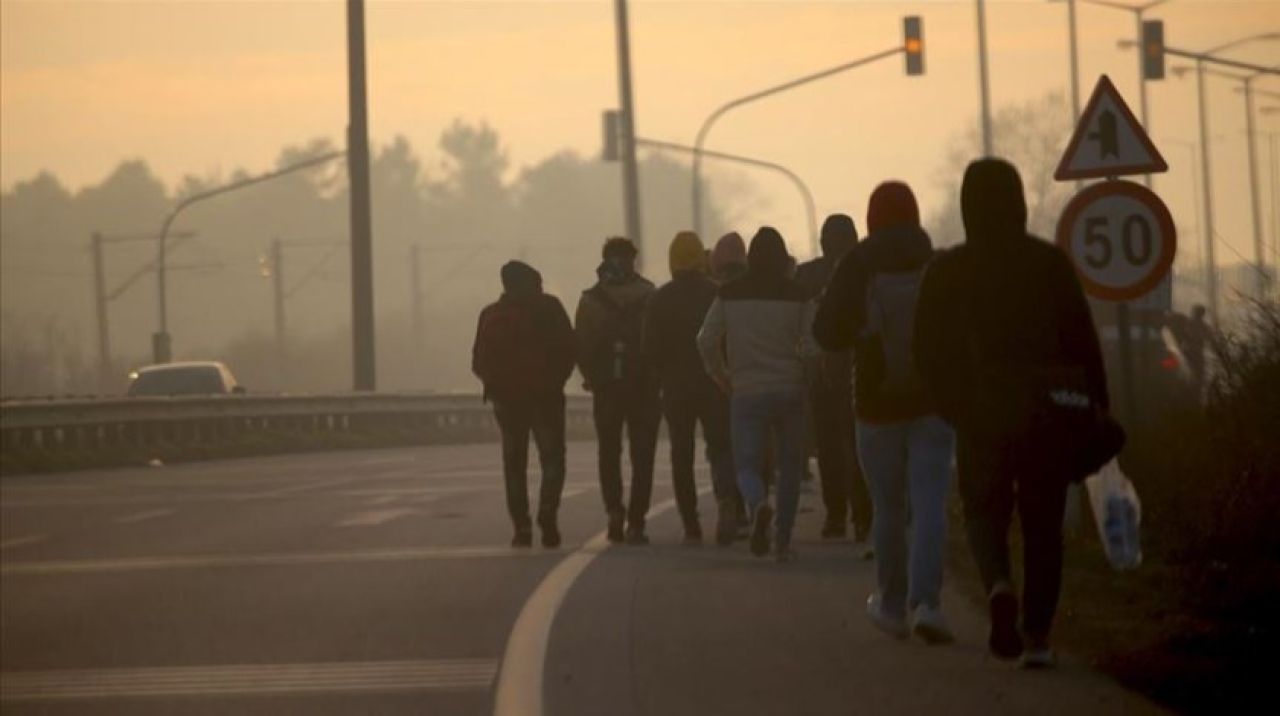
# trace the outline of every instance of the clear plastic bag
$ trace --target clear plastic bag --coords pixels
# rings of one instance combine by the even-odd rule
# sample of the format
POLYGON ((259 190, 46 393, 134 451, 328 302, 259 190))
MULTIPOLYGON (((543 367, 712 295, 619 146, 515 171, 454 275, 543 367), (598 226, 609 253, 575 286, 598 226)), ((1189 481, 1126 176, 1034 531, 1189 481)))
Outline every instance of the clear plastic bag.
POLYGON ((1085 484, 1099 533, 1107 557, 1113 568, 1120 571, 1135 569, 1141 564, 1142 556, 1140 537, 1141 513, 1141 502, 1131 481, 1124 475, 1116 461, 1112 460, 1098 472, 1085 480, 1085 484))

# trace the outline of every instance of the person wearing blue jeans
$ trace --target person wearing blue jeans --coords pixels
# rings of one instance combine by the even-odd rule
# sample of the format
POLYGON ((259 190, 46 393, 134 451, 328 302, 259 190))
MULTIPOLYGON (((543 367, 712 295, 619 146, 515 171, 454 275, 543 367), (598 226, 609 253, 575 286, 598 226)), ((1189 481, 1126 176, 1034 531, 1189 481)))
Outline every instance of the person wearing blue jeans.
POLYGON ((946 534, 946 504, 955 439, 950 427, 937 416, 932 400, 915 368, 913 350, 915 309, 925 268, 933 256, 931 240, 920 226, 918 207, 909 186, 900 182, 886 182, 877 187, 868 201, 868 237, 854 247, 839 265, 818 310, 814 326, 815 338, 825 350, 855 349, 855 412, 858 455, 873 503, 872 531, 877 565, 878 589, 867 601, 867 614, 875 626, 900 639, 913 632, 929 643, 947 643, 954 639, 941 611, 941 592, 946 534))
POLYGON ((911 420, 891 423, 857 422, 859 458, 868 481, 875 517, 872 528, 879 589, 879 611, 890 625, 905 625, 909 613, 917 617, 916 631, 927 640, 947 641, 942 630, 919 621, 923 614, 940 611, 947 524, 946 501, 951 479, 951 465, 955 439, 951 428, 935 414, 911 420))
POLYGON ((767 503, 768 492, 762 472, 765 446, 770 438, 775 439, 777 474, 776 490, 777 510, 776 531, 779 551, 788 549, 798 506, 800 484, 803 473, 806 427, 806 403, 803 391, 735 395, 731 400, 732 441, 738 486, 748 510, 753 514, 756 508, 767 503))
POLYGON ((750 547, 755 556, 768 554, 775 510, 768 497, 762 474, 764 453, 771 440, 776 440, 777 493, 776 558, 781 562, 792 560, 791 538, 804 464, 807 375, 819 352, 810 340, 813 310, 807 291, 789 275, 792 263, 781 235, 772 227, 762 227, 751 240, 746 274, 721 286, 707 313, 696 340, 707 373, 731 399, 731 439, 739 488, 751 518, 750 547))

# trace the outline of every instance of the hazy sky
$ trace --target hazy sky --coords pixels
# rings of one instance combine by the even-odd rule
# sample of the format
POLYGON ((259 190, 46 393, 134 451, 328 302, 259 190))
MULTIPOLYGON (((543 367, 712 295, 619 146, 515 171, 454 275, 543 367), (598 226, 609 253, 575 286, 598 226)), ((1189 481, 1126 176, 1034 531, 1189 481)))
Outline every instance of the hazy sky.
MULTIPOLYGON (((145 157, 167 182, 189 174, 269 167, 281 146, 323 135, 339 143, 346 120, 344 2, 311 0, 179 2, 0 0, 0 182, 5 188, 46 168, 74 187, 98 181, 123 158, 145 157)), ((638 132, 645 137, 689 143, 706 113, 729 98, 899 44, 901 15, 924 16, 928 70, 926 77, 905 77, 901 58, 892 58, 728 114, 712 134, 707 146, 784 163, 810 182, 821 213, 846 210, 862 222, 866 197, 877 181, 900 177, 916 186, 927 214, 949 187, 939 175, 940 160, 960 129, 978 115, 974 4, 970 0, 898 2, 668 2, 632 0, 632 26, 638 132)), ((612 1, 524 1, 370 2, 367 12, 371 130, 375 144, 404 133, 431 163, 439 131, 454 117, 487 120, 502 133, 517 169, 566 146, 592 156, 600 150, 600 110, 617 104, 612 1)), ((1040 0, 1008 0, 987 3, 993 104, 1019 103, 1068 85, 1066 5, 1040 0)), ((1224 262, 1251 251, 1243 133, 1243 102, 1227 80, 1210 84, 1214 179, 1224 262)), ((1198 49, 1280 27, 1280 1, 1176 0, 1158 9, 1170 46, 1198 49)), ((1194 225, 1188 149, 1176 142, 1196 139, 1195 81, 1171 78, 1150 85, 1152 131, 1173 169, 1156 184, 1182 224, 1194 225)), ((1137 109, 1135 56, 1115 45, 1136 32, 1131 14, 1080 4, 1081 94, 1086 97, 1100 73, 1108 73, 1137 109)), ((803 246, 801 205, 788 183, 742 169, 758 190, 743 209, 744 231, 765 220, 776 224, 803 246)), ((1280 41, 1244 46, 1232 56, 1267 65, 1280 64, 1280 41)), ((1264 181, 1268 175, 1267 134, 1280 131, 1280 114, 1260 117, 1264 181)), ((1280 94, 1280 81, 1266 79, 1258 88, 1280 94)), ((1280 98, 1261 97, 1259 106, 1280 106, 1280 98)))

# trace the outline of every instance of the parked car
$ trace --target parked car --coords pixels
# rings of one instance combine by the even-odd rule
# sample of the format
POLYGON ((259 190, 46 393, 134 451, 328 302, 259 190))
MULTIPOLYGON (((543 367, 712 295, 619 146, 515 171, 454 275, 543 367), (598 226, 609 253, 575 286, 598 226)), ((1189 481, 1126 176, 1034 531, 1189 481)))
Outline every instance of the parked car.
MULTIPOLYGON (((1134 396, 1141 419, 1146 420, 1166 411, 1181 409, 1198 404, 1197 390, 1187 362, 1171 332, 1165 327, 1163 318, 1159 313, 1135 311, 1131 319, 1130 346, 1134 385, 1134 396)), ((1113 406, 1123 411, 1121 356, 1118 330, 1111 311, 1098 314, 1098 330, 1111 388, 1113 406)))
POLYGON ((246 391, 238 384, 233 374, 223 363, 214 361, 192 361, 153 365, 140 368, 131 373, 127 394, 131 397, 148 396, 175 396, 241 394, 246 391))

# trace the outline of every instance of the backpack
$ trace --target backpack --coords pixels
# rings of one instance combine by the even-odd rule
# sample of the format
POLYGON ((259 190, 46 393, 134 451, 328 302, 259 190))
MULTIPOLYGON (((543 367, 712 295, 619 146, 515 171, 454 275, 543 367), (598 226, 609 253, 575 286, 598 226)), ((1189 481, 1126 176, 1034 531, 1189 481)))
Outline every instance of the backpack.
POLYGON ((546 337, 538 324, 537 307, 533 302, 518 303, 500 300, 486 312, 480 326, 476 358, 477 371, 484 382, 486 398, 506 400, 535 394, 545 383, 550 371, 546 337))
POLYGON ((643 321, 647 299, 638 299, 626 304, 620 303, 602 287, 598 286, 586 292, 608 309, 610 315, 602 325, 600 335, 592 350, 589 363, 590 381, 594 387, 634 382, 642 376, 644 370, 643 363, 642 343, 643 321))
POLYGON ((896 272, 879 272, 873 275, 868 283, 864 339, 871 349, 869 365, 859 367, 860 371, 867 370, 871 373, 869 377, 876 393, 884 397, 913 397, 924 393, 924 386, 915 366, 913 347, 914 326, 917 302, 924 269, 896 272))

